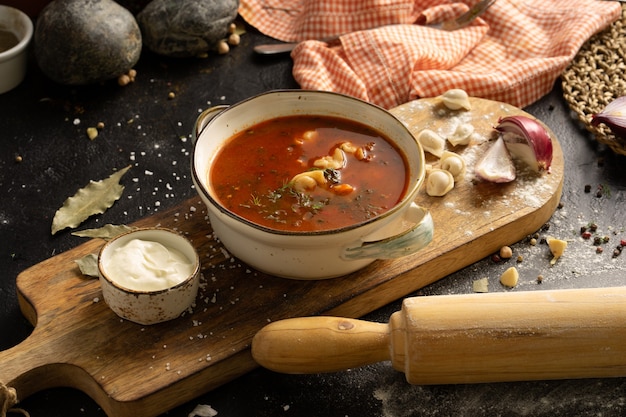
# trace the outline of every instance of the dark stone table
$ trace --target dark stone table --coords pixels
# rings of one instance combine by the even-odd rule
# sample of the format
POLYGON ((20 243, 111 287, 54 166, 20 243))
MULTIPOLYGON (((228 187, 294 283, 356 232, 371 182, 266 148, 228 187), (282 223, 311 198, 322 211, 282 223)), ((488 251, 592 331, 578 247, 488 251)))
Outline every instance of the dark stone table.
MULTIPOLYGON (((233 103, 270 89, 295 88, 289 56, 259 57, 252 52, 252 46, 269 40, 253 31, 243 36, 241 44, 226 55, 186 60, 164 59, 145 52, 138 65, 136 82, 123 88, 114 83, 79 88, 56 85, 43 77, 32 63, 25 82, 13 91, 0 96, 0 196, 0 350, 6 350, 26 338, 32 329, 18 308, 14 279, 21 271, 82 242, 66 231, 50 236, 51 219, 64 200, 91 179, 98 180, 131 161, 139 167, 123 198, 103 214, 90 218, 82 227, 97 227, 109 223, 128 223, 175 205, 194 195, 189 174, 190 132, 198 112, 214 104, 233 103), (106 124, 99 137, 89 141, 85 131, 99 122, 106 124)), ((356 369, 329 375, 284 375, 258 369, 163 415, 187 416, 197 404, 208 404, 222 416, 384 416, 388 417, 465 415, 470 416, 616 416, 626 414, 626 379, 571 380, 446 386, 412 386, 386 362, 356 369)), ((594 141, 573 119, 557 82, 551 93, 525 110, 544 121, 554 132, 564 148, 566 167, 562 204, 549 222, 550 232, 571 241, 563 259, 555 268, 545 271, 545 258, 523 241, 513 246, 514 253, 524 256, 522 279, 514 291, 568 288, 619 286, 626 284, 626 254, 612 258, 612 248, 626 236, 626 159, 594 141), (592 243, 579 238, 580 226, 594 221, 611 239, 598 254, 592 243), (537 283, 537 275, 545 275, 542 284, 537 283), (596 196, 598 187, 604 192, 596 196)), ((80 392, 65 387, 36 393, 19 404, 34 416, 104 416, 96 403, 80 392)), ((503 266, 487 258, 420 291, 420 295, 471 293, 473 280, 488 276, 491 291, 506 291, 497 281, 503 266)), ((365 319, 385 322, 400 306, 400 300, 368 315, 365 319)))

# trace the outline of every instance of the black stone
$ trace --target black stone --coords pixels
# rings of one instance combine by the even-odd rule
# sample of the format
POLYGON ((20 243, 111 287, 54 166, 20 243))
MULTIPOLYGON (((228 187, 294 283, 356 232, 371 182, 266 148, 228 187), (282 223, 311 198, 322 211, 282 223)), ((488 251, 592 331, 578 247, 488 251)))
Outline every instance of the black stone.
POLYGON ((162 55, 172 57, 195 57, 216 49, 217 43, 228 35, 228 27, 234 20, 237 15, 238 5, 238 0, 153 0, 136 16, 143 34, 145 46, 153 52, 162 55))

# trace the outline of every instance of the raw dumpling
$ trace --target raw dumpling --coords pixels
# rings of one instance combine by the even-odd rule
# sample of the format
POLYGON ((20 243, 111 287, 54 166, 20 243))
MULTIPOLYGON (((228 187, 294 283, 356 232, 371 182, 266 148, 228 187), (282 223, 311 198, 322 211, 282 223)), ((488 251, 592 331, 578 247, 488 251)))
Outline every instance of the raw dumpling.
POLYGON ((441 169, 433 169, 429 174, 426 181, 426 191, 429 196, 435 196, 437 197, 442 196, 449 192, 454 186, 454 179, 451 173, 445 170, 441 169))
POLYGON ((445 139, 437 133, 432 130, 428 129, 424 129, 418 134, 417 139, 422 146, 424 150, 432 154, 437 157, 441 157, 443 153, 445 146, 445 139))
POLYGON ((458 181, 462 178, 466 171, 466 165, 464 159, 459 155, 453 152, 444 151, 440 160, 440 168, 447 171, 451 173, 455 181, 458 181))
POLYGON ((471 110, 471 104, 467 92, 461 89, 452 89, 445 92, 441 97, 445 106, 452 110, 458 110, 462 109, 467 110, 471 110))

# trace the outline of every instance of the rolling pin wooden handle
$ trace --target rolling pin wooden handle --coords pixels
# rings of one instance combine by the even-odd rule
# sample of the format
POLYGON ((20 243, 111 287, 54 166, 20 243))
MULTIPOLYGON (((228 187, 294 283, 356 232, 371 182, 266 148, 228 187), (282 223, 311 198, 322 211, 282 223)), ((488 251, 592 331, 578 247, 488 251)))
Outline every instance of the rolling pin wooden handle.
POLYGON ((389 345, 390 341, 389 325, 385 323, 376 323, 353 319, 321 316, 288 319, 275 322, 266 326, 255 335, 252 342, 252 355, 259 364, 274 371, 286 373, 305 373, 334 372, 390 359, 389 345))
POLYGON ((259 364, 273 370, 288 373, 310 373, 338 371, 390 358, 395 369, 405 372, 408 382, 418 384, 443 384, 626 376, 626 287, 612 288, 517 292, 405 298, 402 309, 391 316, 389 325, 335 317, 298 318, 278 321, 263 328, 252 341, 252 354, 259 364))

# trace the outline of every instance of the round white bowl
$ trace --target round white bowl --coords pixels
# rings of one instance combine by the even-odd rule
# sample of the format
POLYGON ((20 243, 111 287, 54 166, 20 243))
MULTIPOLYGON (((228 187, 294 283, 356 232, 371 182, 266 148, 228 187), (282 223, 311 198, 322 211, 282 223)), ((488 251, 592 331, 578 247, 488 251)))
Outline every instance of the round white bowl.
POLYGON ((192 162, 192 177, 198 192, 207 207, 210 222, 216 235, 230 252, 243 261, 258 270, 281 277, 306 280, 333 278, 356 271, 378 259, 391 259, 415 253, 432 241, 433 224, 430 214, 413 202, 425 177, 425 163, 423 150, 407 128, 391 114, 378 106, 341 94, 318 91, 286 90, 265 93, 231 106, 221 106, 209 109, 199 116, 195 129, 195 141, 192 162), (332 116, 367 124, 387 136, 406 155, 409 172, 409 182, 406 195, 394 208, 365 222, 334 230, 314 232, 284 232, 257 225, 223 208, 215 197, 209 176, 212 161, 224 142, 239 132, 265 120, 298 114, 332 116))
POLYGON ((28 57, 28 52, 27 48, 33 36, 33 24, 30 18, 26 14, 15 8, 3 5, 0 5, 0 29, 11 32, 17 37, 19 42, 13 47, 5 51, 0 53, 0 94, 7 92, 18 86, 23 80, 26 73, 28 57))
POLYGON ((192 244, 186 238, 174 231, 161 228, 144 228, 131 231, 120 235, 107 242, 100 251, 98 259, 99 278, 105 302, 119 317, 144 325, 159 323, 176 318, 194 303, 198 291, 200 262, 196 251, 192 244), (127 288, 122 284, 123 280, 107 270, 107 265, 116 249, 121 247, 133 239, 138 239, 160 243, 170 249, 174 249, 182 253, 193 266, 192 273, 181 282, 173 286, 157 290, 140 290, 127 288))

